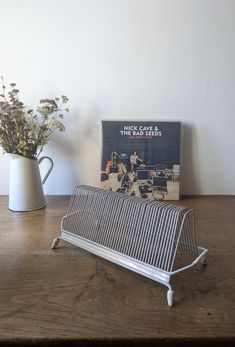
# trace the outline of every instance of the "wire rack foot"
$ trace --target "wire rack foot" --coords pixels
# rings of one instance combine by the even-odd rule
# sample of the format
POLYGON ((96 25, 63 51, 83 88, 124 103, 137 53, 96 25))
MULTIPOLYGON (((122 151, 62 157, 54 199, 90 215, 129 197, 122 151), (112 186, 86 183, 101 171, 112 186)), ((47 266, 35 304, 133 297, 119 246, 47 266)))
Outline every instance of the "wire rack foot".
POLYGON ((167 301, 169 306, 172 307, 174 303, 174 291, 169 289, 167 292, 167 301))
POLYGON ((57 248, 58 244, 59 244, 59 240, 61 239, 57 238, 55 239, 54 240, 51 247, 53 249, 57 248))
POLYGON ((207 261, 206 257, 203 257, 201 260, 201 264, 205 266, 207 265, 207 261))

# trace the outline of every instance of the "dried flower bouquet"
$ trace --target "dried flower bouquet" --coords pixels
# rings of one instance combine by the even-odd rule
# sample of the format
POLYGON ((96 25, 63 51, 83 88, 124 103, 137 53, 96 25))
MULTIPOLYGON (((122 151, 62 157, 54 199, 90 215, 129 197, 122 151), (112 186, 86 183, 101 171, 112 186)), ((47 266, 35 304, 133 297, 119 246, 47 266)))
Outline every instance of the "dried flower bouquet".
POLYGON ((53 99, 46 98, 40 100, 39 105, 35 111, 32 109, 28 109, 23 102, 18 99, 19 91, 16 87, 15 83, 10 83, 10 91, 6 94, 6 87, 2 76, 1 78, 2 84, 2 94, 0 94, 0 146, 3 148, 4 152, 16 154, 33 159, 37 159, 43 148, 48 142, 52 133, 56 130, 63 131, 65 130, 62 120, 64 116, 64 112, 69 112, 68 108, 64 107, 68 100, 67 96, 57 97, 53 99))

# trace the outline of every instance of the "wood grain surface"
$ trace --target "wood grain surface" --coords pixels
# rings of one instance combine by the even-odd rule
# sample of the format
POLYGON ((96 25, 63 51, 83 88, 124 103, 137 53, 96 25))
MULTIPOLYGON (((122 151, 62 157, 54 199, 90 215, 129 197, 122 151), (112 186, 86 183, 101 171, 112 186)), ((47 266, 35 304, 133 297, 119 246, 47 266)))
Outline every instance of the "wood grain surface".
POLYGON ((46 208, 30 212, 12 212, 7 209, 8 198, 0 196, 0 345, 9 346, 13 345, 88 346, 187 346, 212 346, 234 345, 235 337, 234 253, 235 245, 234 239, 235 227, 235 197, 188 197, 178 203, 195 208, 198 245, 209 248, 208 263, 206 267, 200 266, 173 277, 173 287, 175 291, 175 306, 171 309, 166 302, 166 288, 161 285, 82 250, 61 242, 59 249, 51 250, 51 244, 54 238, 59 235, 61 218, 67 211, 69 197, 57 196, 48 196, 46 208))

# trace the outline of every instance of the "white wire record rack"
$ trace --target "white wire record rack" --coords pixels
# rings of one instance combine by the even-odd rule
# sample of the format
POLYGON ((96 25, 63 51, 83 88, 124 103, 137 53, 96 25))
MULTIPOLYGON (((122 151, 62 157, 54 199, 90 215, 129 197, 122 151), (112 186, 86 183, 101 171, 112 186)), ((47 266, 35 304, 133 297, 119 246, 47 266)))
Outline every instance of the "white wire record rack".
POLYGON ((70 202, 67 215, 62 218, 60 236, 55 239, 52 245, 53 249, 57 247, 60 240, 68 242, 115 263, 160 283, 168 287, 167 300, 169 306, 173 305, 173 292, 170 280, 172 276, 196 265, 200 262, 205 263, 205 257, 208 251, 206 248, 197 246, 195 232, 194 211, 182 206, 128 196, 120 193, 116 193, 88 186, 79 186, 74 189, 70 202), (190 257, 190 264, 187 257, 187 263, 177 267, 177 258, 185 258, 184 253, 190 257))

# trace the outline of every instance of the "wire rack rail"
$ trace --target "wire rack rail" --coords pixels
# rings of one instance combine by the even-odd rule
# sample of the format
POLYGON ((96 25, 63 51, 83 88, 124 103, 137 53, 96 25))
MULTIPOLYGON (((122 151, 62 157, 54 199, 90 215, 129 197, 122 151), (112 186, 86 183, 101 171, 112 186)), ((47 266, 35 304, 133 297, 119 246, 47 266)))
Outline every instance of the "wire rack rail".
POLYGON ((122 266, 158 282, 168 287, 167 300, 169 306, 173 305, 173 292, 170 280, 172 276, 196 265, 200 262, 205 263, 205 257, 208 251, 206 248, 197 246, 195 233, 194 210, 190 210, 183 206, 176 205, 133 197, 88 186, 78 186, 74 190, 70 200, 67 215, 62 218, 61 227, 61 235, 53 241, 52 248, 56 248, 60 240, 66 241, 122 266), (175 269, 176 255, 183 253, 193 255, 193 261, 175 269))

